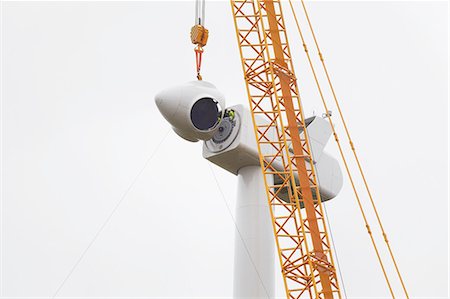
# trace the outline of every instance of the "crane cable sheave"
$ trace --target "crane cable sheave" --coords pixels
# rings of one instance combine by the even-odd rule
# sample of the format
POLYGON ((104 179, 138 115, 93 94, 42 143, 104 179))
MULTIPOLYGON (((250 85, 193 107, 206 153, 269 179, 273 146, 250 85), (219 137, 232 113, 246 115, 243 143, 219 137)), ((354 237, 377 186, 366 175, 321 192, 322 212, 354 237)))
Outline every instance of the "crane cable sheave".
POLYGON ((209 32, 204 26, 205 16, 205 0, 196 0, 195 11, 195 25, 191 29, 190 34, 191 42, 196 46, 194 50, 195 51, 197 79, 202 81, 202 77, 200 73, 202 60, 203 48, 207 43, 209 32))

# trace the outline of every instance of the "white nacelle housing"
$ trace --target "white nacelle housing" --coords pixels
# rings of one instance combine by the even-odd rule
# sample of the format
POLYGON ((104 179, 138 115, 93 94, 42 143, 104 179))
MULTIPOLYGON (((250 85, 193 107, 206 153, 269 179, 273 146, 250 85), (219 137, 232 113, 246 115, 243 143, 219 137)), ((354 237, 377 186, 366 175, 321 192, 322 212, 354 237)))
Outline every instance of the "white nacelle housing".
POLYGON ((174 131, 181 137, 189 141, 195 142, 199 140, 207 140, 212 138, 215 133, 222 118, 225 105, 225 98, 216 88, 213 84, 203 81, 193 81, 185 84, 165 89, 155 96, 155 101, 158 108, 166 120, 171 124, 174 131))
MULTIPOLYGON (((174 131, 181 137, 189 141, 195 142, 204 139, 203 156, 210 161, 236 175, 240 169, 246 166, 260 166, 258 149, 254 134, 252 119, 250 112, 240 104, 226 109, 224 96, 211 83, 203 81, 193 81, 185 84, 165 89, 155 96, 156 105, 166 120, 171 124, 174 131)), ((337 195, 342 186, 342 174, 337 160, 325 152, 324 148, 331 135, 330 125, 325 119, 318 117, 312 117, 305 120, 306 128, 310 143, 313 161, 306 161, 314 164, 318 181, 320 194, 323 201, 333 198, 337 195)), ((266 155, 274 154, 272 145, 266 144, 261 144, 261 151, 266 155)), ((288 201, 290 189, 286 188, 278 191, 282 198, 288 201)), ((281 161, 275 161, 271 164, 276 170, 284 171, 281 161)), ((256 119, 259 124, 265 123, 265 119, 256 115, 256 119)), ((273 133, 270 128, 267 134, 273 133)), ((305 132, 299 132, 302 136, 305 132)), ((275 177, 275 183, 279 183, 275 177)))
MULTIPOLYGON (((204 142, 203 149, 203 157, 234 174, 237 175, 240 168, 253 165, 260 166, 258 149, 256 143, 251 115, 249 111, 241 105, 237 105, 225 109, 228 111, 233 110, 235 115, 231 122, 226 113, 214 137, 204 142)), ((328 141, 331 135, 330 125, 325 119, 318 117, 312 117, 305 120, 307 130, 319 186, 319 190, 322 201, 325 201, 334 198, 342 188, 343 180, 342 173, 338 161, 326 152, 325 153, 324 148, 328 141)), ((261 150, 267 155, 272 154, 273 148, 267 144, 261 146, 261 150)), ((287 201, 289 200, 288 189, 285 188, 279 192, 280 196, 287 201)), ((278 170, 284 171, 281 161, 275 161, 272 165, 278 170)), ((264 119, 258 119, 257 121, 260 125, 264 119)), ((274 183, 279 183, 276 178, 274 183)), ((303 136, 303 131, 299 133, 303 136)), ((296 178, 298 174, 294 174, 296 178)))

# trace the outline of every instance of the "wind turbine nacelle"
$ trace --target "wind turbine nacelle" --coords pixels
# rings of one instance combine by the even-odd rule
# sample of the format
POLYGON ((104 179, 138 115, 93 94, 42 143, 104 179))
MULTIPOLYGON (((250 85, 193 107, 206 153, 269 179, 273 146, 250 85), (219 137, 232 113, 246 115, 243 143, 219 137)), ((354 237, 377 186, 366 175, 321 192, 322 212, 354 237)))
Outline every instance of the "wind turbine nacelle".
POLYGON ((158 108, 165 119, 171 124, 174 131, 181 137, 189 141, 194 142, 201 140, 208 140, 212 138, 216 132, 223 117, 225 105, 225 99, 222 93, 220 93, 214 85, 208 82, 202 81, 193 81, 185 84, 168 88, 158 93, 155 97, 155 101, 158 108))
MULTIPOLYGON (((224 169, 236 175, 242 167, 249 166, 260 166, 258 147, 255 138, 251 112, 240 104, 227 108, 217 131, 211 139, 205 141, 203 147, 203 157, 224 169)), ((313 160, 312 162, 307 159, 306 163, 313 164, 316 170, 316 178, 319 184, 319 191, 322 201, 327 201, 337 196, 341 189, 343 184, 343 176, 338 161, 328 153, 324 149, 332 133, 329 123, 324 118, 314 116, 309 118, 305 119, 306 130, 308 134, 313 160)), ((293 192, 289 188, 285 187, 280 190, 275 190, 280 198, 287 202, 290 202, 289 193, 293 192)), ((266 143, 260 145, 261 152, 265 155, 271 155, 275 154, 274 147, 266 143)), ((271 162, 272 167, 281 172, 285 171, 282 161, 280 159, 276 159, 271 162)), ((276 139, 275 130, 269 129, 265 135, 272 139, 276 139)), ((270 124, 263 117, 256 116, 257 122, 261 124, 265 123, 270 124)), ((274 176, 274 180, 275 184, 283 184, 279 176, 274 176)), ((293 155, 292 145, 288 143, 289 150, 293 155)), ((295 179, 298 184, 298 173, 294 172, 295 179)), ((313 189, 313 198, 316 199, 315 189, 313 189)), ((304 132, 300 131, 299 133, 304 139, 304 132)))

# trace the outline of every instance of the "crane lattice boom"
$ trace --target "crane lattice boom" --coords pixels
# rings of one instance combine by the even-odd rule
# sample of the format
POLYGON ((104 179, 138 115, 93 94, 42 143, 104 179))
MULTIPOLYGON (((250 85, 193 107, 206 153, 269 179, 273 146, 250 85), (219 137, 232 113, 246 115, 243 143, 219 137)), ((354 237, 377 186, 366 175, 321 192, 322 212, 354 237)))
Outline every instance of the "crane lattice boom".
POLYGON ((341 298, 340 290, 335 267, 314 168, 311 163, 312 159, 301 102, 289 47, 280 0, 269 1, 247 0, 235 1, 231 0, 233 14, 250 107, 259 149, 261 166, 264 176, 274 175, 276 184, 272 185, 265 183, 266 191, 270 207, 273 226, 287 298, 300 298, 307 295, 311 298, 341 298), (271 166, 275 160, 283 163, 284 170, 280 171, 271 166), (284 201, 280 195, 282 190, 288 190, 289 202, 284 201), (269 152, 260 150, 268 147, 272 148, 269 152), (298 182, 294 179, 298 174, 298 182))

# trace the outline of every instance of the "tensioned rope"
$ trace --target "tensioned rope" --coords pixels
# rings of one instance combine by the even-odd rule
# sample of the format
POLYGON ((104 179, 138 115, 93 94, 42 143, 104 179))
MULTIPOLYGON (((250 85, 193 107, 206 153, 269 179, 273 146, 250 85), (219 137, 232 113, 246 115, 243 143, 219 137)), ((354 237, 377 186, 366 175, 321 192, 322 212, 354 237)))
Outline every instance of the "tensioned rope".
POLYGON ((374 212, 376 216, 382 235, 387 247, 392 261, 396 270, 397 275, 401 283, 404 292, 407 298, 409 298, 409 296, 401 274, 385 231, 383 226, 377 209, 364 173, 358 156, 353 142, 350 135, 349 131, 337 98, 335 90, 333 85, 321 51, 306 7, 304 0, 301 0, 302 6, 312 35, 314 40, 319 57, 321 61, 322 66, 327 79, 328 84, 332 93, 334 101, 338 110, 347 138, 353 153, 354 158, 357 164, 359 172, 363 181, 372 206, 374 212))
POLYGON ((79 257, 68 273, 60 284, 51 298, 54 299, 71 276, 86 254, 91 247, 105 228, 121 204, 125 199, 134 185, 135 185, 138 179, 144 171, 149 163, 153 158, 164 141, 168 135, 171 129, 169 129, 146 160, 140 170, 134 178, 119 200, 114 207, 111 212, 94 235, 93 237, 85 249, 84 249, 79 257))
MULTIPOLYGON (((322 53, 318 45, 317 39, 315 35, 303 0, 301 0, 305 14, 319 54, 320 59, 324 68, 330 88, 331 88, 335 102, 338 108, 341 119, 344 125, 347 136, 351 147, 356 159, 360 173, 362 177, 368 193, 380 227, 381 228, 383 237, 388 247, 390 254, 406 295, 409 298, 396 262, 389 244, 378 213, 363 172, 352 141, 341 110, 337 100, 337 98, 332 85, 330 77, 325 65, 322 53)), ((357 202, 375 251, 384 276, 390 292, 393 298, 395 298, 393 291, 377 246, 372 234, 366 215, 354 183, 348 164, 330 116, 329 120, 331 128, 347 173, 353 189, 357 202)), ((298 31, 302 41, 304 49, 320 95, 325 111, 328 111, 328 105, 327 105, 314 67, 302 32, 299 23, 296 13, 291 0, 288 0, 294 17, 298 31)))
MULTIPOLYGON (((345 156, 342 148, 339 142, 338 136, 335 130, 330 116, 329 119, 330 125, 336 142, 348 176, 360 211, 367 230, 369 235, 379 263, 381 268, 389 290, 393 298, 395 298, 386 270, 374 238, 371 232, 369 223, 363 207, 351 173, 345 156)), ((305 52, 320 96, 324 107, 325 111, 329 111, 319 82, 317 76, 311 57, 309 53, 305 39, 301 29, 299 23, 296 13, 291 0, 289 0, 290 7, 302 42, 303 47, 305 52)))
MULTIPOLYGON (((116 212, 117 210, 139 178, 157 152, 164 141, 167 137, 170 131, 170 128, 149 156, 138 173, 134 178, 128 187, 114 207, 109 215, 102 224, 93 237, 87 246, 82 252, 77 260, 68 273, 64 279, 58 287, 52 297, 52 299, 56 298, 56 297, 69 279, 86 254, 92 246, 116 212)), ((208 163, 213 177, 219 191, 227 209, 232 220, 234 224, 239 237, 247 253, 251 263, 266 294, 267 298, 270 298, 268 292, 260 274, 255 264, 247 246, 245 242, 231 210, 227 202, 224 194, 216 176, 210 164, 208 163)))

